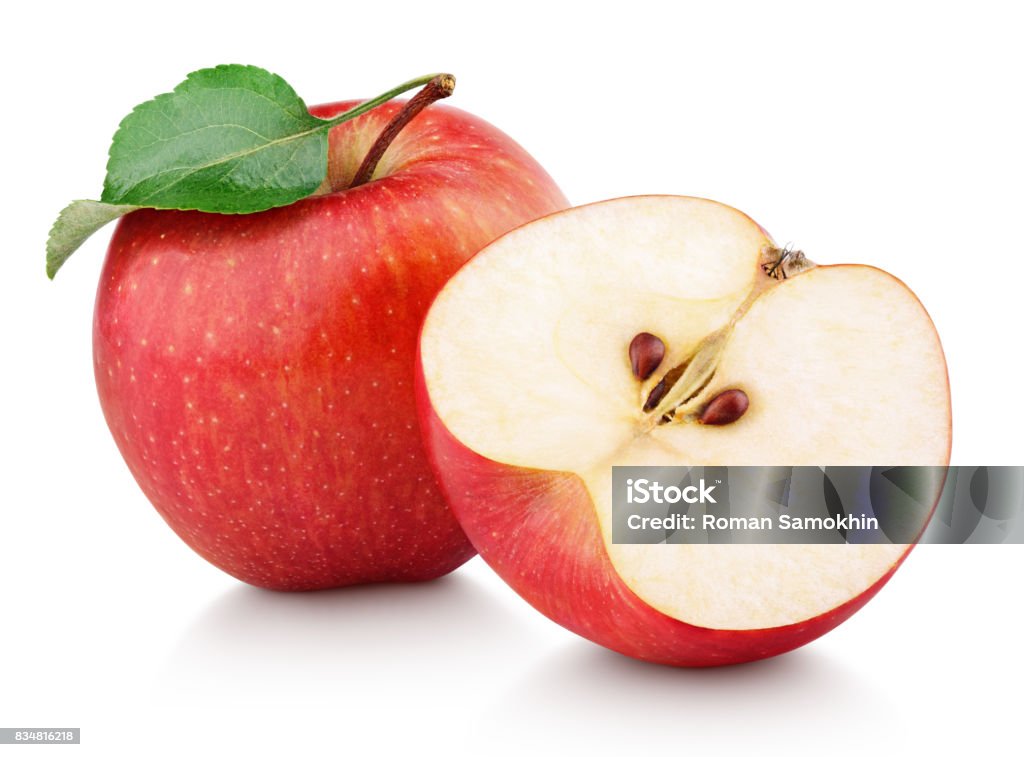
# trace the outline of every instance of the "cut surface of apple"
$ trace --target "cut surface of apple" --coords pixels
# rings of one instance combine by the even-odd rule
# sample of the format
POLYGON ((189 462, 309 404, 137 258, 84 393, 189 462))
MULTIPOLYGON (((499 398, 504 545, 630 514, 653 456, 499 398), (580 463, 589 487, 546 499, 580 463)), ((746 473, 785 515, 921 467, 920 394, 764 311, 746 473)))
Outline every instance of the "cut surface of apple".
POLYGON ((876 268, 854 265, 816 266, 777 246, 755 222, 731 207, 695 198, 652 196, 614 200, 557 213, 508 233, 476 256, 442 290, 425 321, 420 344, 421 418, 439 477, 470 540, 519 592, 559 623, 627 654, 681 664, 713 664, 765 656, 802 644, 842 620, 884 582, 908 550, 906 545, 616 545, 611 538, 611 472, 618 465, 946 465, 950 447, 950 403, 944 355, 932 322, 916 297, 896 278, 876 268), (691 632, 672 644, 631 641, 614 630, 614 615, 628 612, 694 629, 733 633, 723 649, 721 633, 705 654, 691 632), (631 366, 630 345, 637 334, 654 335, 664 346, 664 356, 650 375, 640 379, 631 366), (723 425, 702 424, 700 416, 714 397, 739 389, 749 403, 739 417, 723 425), (594 595, 588 570, 617 585, 594 595))

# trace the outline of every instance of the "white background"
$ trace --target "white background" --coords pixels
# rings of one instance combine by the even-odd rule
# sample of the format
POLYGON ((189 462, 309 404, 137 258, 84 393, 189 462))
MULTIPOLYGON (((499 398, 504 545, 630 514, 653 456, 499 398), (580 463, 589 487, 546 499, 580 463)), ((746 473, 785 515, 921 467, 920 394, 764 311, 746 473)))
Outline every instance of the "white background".
POLYGON ((278 595, 244 587, 198 558, 173 535, 135 486, 106 429, 95 397, 90 360, 91 305, 109 228, 90 241, 51 284, 44 276, 44 243, 49 224, 67 200, 99 194, 110 135, 131 106, 171 88, 193 69, 225 62, 258 64, 283 75, 309 103, 369 96, 416 75, 450 69, 460 80, 452 103, 486 118, 515 137, 548 169, 574 203, 636 193, 698 194, 725 201, 751 214, 781 242, 794 242, 820 263, 856 261, 882 266, 906 280, 929 307, 948 353, 954 402, 954 463, 1022 464, 1021 283, 1024 279, 1021 19, 1010 4, 901 4, 586 3, 574 8, 550 0, 542 3, 249 3, 222 11, 215 3, 15 4, 5 10, 2 213, 4 238, 0 532, 0 726, 80 726, 84 743, 59 754, 244 753, 344 754, 701 753, 820 754, 883 750, 1009 752, 1016 738, 1022 673, 1020 547, 921 547, 875 602, 831 635, 791 655, 754 665, 710 671, 669 670, 627 660, 574 636, 535 613, 477 560, 433 585, 362 588, 306 595, 278 595))

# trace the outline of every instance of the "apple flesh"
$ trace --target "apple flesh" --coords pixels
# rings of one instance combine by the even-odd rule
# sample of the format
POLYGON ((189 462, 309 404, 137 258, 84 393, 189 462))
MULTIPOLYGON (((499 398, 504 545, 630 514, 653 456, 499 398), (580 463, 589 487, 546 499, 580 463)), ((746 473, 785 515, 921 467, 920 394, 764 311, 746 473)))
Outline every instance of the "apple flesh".
POLYGON ((432 460, 451 505, 476 549, 515 590, 551 619, 600 644, 633 657, 674 665, 703 666, 749 661, 782 653, 814 639, 846 619, 878 591, 910 550, 907 545, 652 545, 614 544, 611 538, 611 471, 613 465, 946 465, 950 448, 950 400, 943 350, 929 317, 915 296, 894 276, 864 265, 817 266, 779 249, 758 225, 733 208, 705 200, 662 196, 615 200, 553 214, 506 234, 472 259, 443 289, 426 317, 421 338, 418 389, 422 424, 432 460), (656 369, 638 369, 637 336, 653 334, 665 349, 656 369), (732 392, 746 396, 728 409, 723 426, 704 423, 715 399, 732 392))
MULTIPOLYGON (((187 212, 139 210, 122 219, 110 244, 97 296, 94 324, 94 361, 98 392, 108 425, 134 477, 163 518, 201 556, 243 581, 276 590, 308 590, 363 582, 425 580, 451 571, 475 553, 436 487, 417 428, 413 383, 418 330, 429 303, 453 272, 481 247, 510 228, 568 205, 551 178, 521 147, 489 124, 454 108, 435 105, 409 123, 390 146, 369 183, 346 190, 373 141, 402 105, 395 101, 335 128, 330 134, 328 178, 319 196, 263 213, 234 216, 187 212)), ((311 109, 326 118, 356 105, 350 101, 311 109)))

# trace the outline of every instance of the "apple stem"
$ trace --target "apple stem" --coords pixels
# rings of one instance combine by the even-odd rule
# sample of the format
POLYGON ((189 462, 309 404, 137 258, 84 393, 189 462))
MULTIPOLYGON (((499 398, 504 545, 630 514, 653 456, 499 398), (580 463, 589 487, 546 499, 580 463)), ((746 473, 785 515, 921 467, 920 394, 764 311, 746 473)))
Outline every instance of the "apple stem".
POLYGON ((784 280, 814 267, 814 263, 808 259, 802 251, 792 249, 792 246, 787 244, 784 248, 770 247, 761 252, 761 269, 768 277, 777 280, 784 280))
POLYGON ((396 136, 412 119, 433 102, 451 96, 455 86, 455 77, 450 74, 440 74, 428 82, 415 96, 408 101, 402 109, 383 129, 369 150, 355 174, 349 188, 360 186, 370 180, 380 160, 396 136))

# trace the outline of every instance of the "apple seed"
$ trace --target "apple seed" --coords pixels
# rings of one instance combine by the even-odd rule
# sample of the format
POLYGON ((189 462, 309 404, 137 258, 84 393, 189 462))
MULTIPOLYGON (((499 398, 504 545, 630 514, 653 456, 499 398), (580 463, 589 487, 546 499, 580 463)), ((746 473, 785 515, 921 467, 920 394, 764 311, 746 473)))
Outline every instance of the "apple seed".
POLYGON ((649 412, 656 408, 667 392, 670 386, 668 382, 669 375, 666 375, 651 391, 643 407, 644 412, 649 412))
POLYGON ((744 391, 737 389, 730 389, 719 394, 712 399, 703 410, 699 418, 700 423, 706 425, 725 425, 733 423, 745 413, 749 405, 749 400, 744 391))
POLYGON ((660 366, 665 354, 665 344, 659 337, 647 332, 641 332, 634 337, 629 345, 628 352, 633 374, 638 380, 645 380, 660 366))

